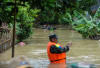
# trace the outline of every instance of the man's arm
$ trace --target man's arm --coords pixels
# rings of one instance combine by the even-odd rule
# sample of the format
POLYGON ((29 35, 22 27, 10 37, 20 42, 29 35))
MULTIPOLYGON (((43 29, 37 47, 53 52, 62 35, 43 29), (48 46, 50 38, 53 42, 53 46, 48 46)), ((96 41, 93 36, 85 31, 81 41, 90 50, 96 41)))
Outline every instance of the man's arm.
POLYGON ((51 45, 50 50, 51 53, 55 53, 58 54, 63 53, 69 51, 69 47, 67 46, 62 48, 61 46, 60 48, 55 46, 56 45, 51 45))

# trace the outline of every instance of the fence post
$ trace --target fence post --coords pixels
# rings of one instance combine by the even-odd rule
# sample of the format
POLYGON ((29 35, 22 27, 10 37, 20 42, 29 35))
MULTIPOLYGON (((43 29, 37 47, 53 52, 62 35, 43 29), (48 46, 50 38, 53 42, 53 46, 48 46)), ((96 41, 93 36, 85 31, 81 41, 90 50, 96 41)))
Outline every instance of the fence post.
POLYGON ((12 59, 14 56, 14 51, 15 39, 15 27, 16 15, 16 0, 15 1, 15 5, 14 10, 15 8, 14 15, 14 20, 13 29, 13 33, 12 46, 12 59))

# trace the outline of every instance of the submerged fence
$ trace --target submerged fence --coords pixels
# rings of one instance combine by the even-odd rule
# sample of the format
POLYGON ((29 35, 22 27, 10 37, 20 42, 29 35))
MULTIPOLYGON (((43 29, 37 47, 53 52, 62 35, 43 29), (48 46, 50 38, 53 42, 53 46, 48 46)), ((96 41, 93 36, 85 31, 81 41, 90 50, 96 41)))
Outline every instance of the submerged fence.
POLYGON ((11 37, 12 33, 11 35, 11 30, 7 28, 3 27, 0 27, 0 53, 4 52, 6 50, 11 47, 11 37))

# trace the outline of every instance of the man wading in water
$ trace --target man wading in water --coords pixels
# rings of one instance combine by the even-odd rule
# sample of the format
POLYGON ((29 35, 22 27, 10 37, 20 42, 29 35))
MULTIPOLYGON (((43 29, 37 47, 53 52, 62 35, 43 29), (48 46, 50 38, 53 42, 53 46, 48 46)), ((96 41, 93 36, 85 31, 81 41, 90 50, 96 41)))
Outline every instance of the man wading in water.
POLYGON ((47 50, 48 56, 50 63, 57 63, 55 64, 62 63, 66 63, 66 52, 69 51, 69 47, 73 44, 69 43, 68 44, 66 47, 61 46, 63 45, 58 44, 58 38, 56 34, 51 34, 49 37, 50 42, 49 42, 47 46, 47 50))

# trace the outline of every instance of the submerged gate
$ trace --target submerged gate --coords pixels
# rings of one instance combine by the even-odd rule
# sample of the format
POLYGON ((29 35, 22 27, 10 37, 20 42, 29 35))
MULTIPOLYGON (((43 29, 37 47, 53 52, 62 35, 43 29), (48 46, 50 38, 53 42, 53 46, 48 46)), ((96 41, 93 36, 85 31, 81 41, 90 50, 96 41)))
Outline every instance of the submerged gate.
POLYGON ((11 35, 11 30, 6 27, 0 27, 0 53, 4 52, 6 50, 11 47, 11 37, 12 33, 11 35))

